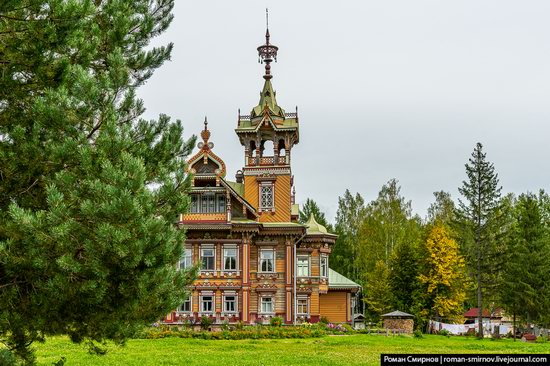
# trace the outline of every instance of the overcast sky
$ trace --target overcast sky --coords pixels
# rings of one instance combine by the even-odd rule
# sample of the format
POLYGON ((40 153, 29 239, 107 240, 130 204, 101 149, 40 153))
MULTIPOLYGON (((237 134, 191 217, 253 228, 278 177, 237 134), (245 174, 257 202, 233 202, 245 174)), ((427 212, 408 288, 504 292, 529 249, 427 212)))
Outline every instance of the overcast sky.
POLYGON ((273 82, 279 104, 289 112, 298 104, 300 120, 300 143, 292 150, 297 202, 302 203, 309 197, 317 201, 331 220, 336 214, 338 197, 348 188, 363 195, 367 201, 374 199, 383 184, 393 177, 399 180, 404 196, 412 201, 414 211, 424 216, 436 190, 445 190, 457 198, 457 189, 465 178, 464 166, 478 140, 484 144, 488 159, 495 164, 504 192, 518 193, 550 188, 550 0, 457 0, 453 1, 431 0, 256 1, 178 1, 175 8, 175 19, 168 31, 156 40, 154 44, 175 43, 172 61, 162 66, 140 92, 147 108, 145 118, 156 118, 160 112, 185 122, 186 138, 201 131, 204 115, 208 116, 215 152, 227 163, 229 180, 242 165, 244 152, 235 133, 238 107, 246 115, 257 104, 263 83, 263 66, 258 63, 256 47, 264 43, 265 7, 269 7, 271 42, 279 47, 278 63, 272 64, 273 82))

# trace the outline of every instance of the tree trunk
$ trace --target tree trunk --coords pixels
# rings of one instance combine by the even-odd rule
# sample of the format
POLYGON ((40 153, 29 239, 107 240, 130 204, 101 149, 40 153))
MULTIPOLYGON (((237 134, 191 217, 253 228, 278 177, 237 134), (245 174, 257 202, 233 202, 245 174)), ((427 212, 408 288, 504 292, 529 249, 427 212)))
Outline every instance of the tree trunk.
POLYGON ((477 265, 478 269, 477 280, 477 294, 478 316, 478 335, 479 339, 484 337, 483 332, 483 325, 482 321, 483 317, 482 295, 481 280, 481 270, 480 259, 478 256, 478 261, 477 265))
POLYGON ((513 317, 513 339, 515 343, 516 340, 516 314, 514 310, 513 317))

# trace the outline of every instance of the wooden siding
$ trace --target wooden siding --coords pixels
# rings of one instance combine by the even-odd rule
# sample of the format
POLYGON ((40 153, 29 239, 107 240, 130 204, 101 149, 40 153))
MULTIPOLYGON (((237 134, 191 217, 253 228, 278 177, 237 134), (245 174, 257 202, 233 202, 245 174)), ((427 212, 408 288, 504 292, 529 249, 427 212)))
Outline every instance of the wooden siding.
POLYGON ((329 321, 339 323, 347 322, 348 311, 349 305, 347 299, 347 292, 343 291, 330 291, 326 294, 320 295, 320 315, 323 317, 327 317, 329 321))
POLYGON ((245 200, 257 210, 258 208, 259 193, 258 190, 258 183, 255 176, 244 176, 244 196, 245 200))
MULTIPOLYGON (((275 212, 266 212, 260 213, 259 222, 290 222, 291 220, 290 213, 291 215, 291 177, 288 175, 278 175, 275 181, 275 212)), ((259 184, 256 180, 256 176, 244 176, 244 197, 257 211, 259 204, 259 184)))
POLYGON ((267 213, 263 214, 259 217, 261 222, 290 222, 291 204, 291 198, 290 197, 291 193, 290 176, 286 175, 280 175, 275 182, 275 214, 267 213))

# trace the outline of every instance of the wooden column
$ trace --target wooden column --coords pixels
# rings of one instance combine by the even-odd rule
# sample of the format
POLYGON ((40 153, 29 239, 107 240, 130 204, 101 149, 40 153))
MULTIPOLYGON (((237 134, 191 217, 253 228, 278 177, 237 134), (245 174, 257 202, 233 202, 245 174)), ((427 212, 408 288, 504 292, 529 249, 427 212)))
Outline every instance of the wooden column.
POLYGON ((250 322, 250 297, 250 244, 250 239, 249 235, 243 235, 242 250, 242 261, 241 259, 242 267, 242 321, 246 323, 250 322))
POLYGON ((285 323, 291 324, 293 321, 293 292, 292 294, 293 286, 293 252, 292 241, 291 237, 286 237, 285 254, 285 290, 286 288, 285 297, 285 323))

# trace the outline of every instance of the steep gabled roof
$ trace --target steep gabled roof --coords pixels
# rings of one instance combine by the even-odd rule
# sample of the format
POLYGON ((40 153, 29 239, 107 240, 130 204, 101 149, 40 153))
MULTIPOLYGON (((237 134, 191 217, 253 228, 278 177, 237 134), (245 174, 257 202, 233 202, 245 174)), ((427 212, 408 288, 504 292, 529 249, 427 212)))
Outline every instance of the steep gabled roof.
POLYGON ((202 160, 205 166, 209 160, 219 167, 215 172, 209 173, 207 174, 214 174, 223 178, 226 174, 226 168, 225 164, 222 159, 215 154, 212 150, 214 144, 209 141, 211 134, 207 127, 208 123, 206 117, 204 123, 205 126, 203 131, 201 131, 201 136, 203 141, 198 143, 199 151, 192 157, 188 161, 188 165, 191 170, 195 170, 193 173, 197 173, 195 168, 193 167, 197 164, 202 160))
POLYGON ((256 218, 260 216, 259 215, 254 207, 244 199, 244 197, 235 190, 232 186, 232 184, 230 184, 225 180, 222 178, 220 178, 220 184, 229 190, 232 196, 235 198, 247 208, 256 218))

